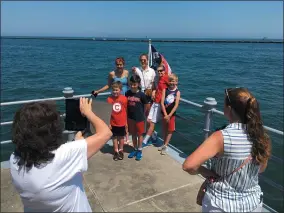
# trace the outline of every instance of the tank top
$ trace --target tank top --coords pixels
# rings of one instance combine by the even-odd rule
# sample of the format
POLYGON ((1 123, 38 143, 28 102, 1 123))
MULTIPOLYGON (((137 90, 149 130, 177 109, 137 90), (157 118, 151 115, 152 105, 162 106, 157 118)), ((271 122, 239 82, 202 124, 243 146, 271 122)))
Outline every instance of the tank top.
POLYGON ((225 176, 241 165, 247 157, 251 154, 252 144, 248 139, 248 136, 246 132, 246 125, 241 123, 230 123, 225 129, 221 130, 224 140, 224 154, 220 157, 215 157, 210 160, 210 165, 205 166, 224 178, 222 181, 212 183, 208 185, 206 193, 214 204, 226 212, 251 212, 256 209, 261 201, 262 192, 258 182, 258 174, 260 167, 253 159, 238 171, 227 177, 225 176))
POLYGON ((114 76, 113 81, 116 82, 120 81, 122 84, 122 89, 121 94, 124 95, 125 95, 126 91, 127 93, 128 87, 128 81, 127 77, 120 77, 120 78, 116 76, 114 76))
MULTIPOLYGON (((173 89, 175 90, 170 90, 167 88, 166 87, 165 94, 165 99, 164 103, 166 110, 167 114, 169 114, 171 112, 175 105, 177 93, 178 92, 178 88, 173 89)), ((173 115, 177 114, 176 113, 175 111, 173 115)))

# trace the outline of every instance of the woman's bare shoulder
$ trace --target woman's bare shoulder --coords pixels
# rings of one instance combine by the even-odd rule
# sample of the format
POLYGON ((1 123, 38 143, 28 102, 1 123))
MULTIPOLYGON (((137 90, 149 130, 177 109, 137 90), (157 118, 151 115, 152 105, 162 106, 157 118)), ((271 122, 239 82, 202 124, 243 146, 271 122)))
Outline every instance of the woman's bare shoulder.
POLYGON ((124 76, 128 76, 129 75, 129 71, 125 69, 123 72, 124 72, 124 76))

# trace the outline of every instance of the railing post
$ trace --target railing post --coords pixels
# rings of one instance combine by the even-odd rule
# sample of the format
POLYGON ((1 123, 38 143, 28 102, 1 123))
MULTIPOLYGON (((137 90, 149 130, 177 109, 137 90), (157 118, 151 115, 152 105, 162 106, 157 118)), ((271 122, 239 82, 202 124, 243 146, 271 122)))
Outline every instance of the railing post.
MULTIPOLYGON (((65 98, 65 99, 70 98, 72 98, 74 94, 74 90, 70 87, 67 87, 62 90, 64 91, 62 91, 65 98)), ((75 132, 73 131, 64 130, 64 133, 67 134, 67 141, 72 141, 75 137, 75 132)))
POLYGON ((205 110, 205 127, 204 125, 205 139, 209 138, 208 137, 210 132, 210 129, 212 121, 212 108, 213 110, 216 106, 217 104, 217 100, 216 102, 215 98, 209 97, 204 100, 204 106, 203 106, 205 110))

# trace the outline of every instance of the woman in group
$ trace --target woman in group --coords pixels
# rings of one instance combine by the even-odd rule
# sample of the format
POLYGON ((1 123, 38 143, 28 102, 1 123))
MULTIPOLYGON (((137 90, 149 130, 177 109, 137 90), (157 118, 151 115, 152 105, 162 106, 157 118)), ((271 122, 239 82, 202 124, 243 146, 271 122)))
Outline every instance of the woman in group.
POLYGON ((125 61, 123 57, 117 57, 115 61, 116 68, 115 70, 110 72, 108 78, 108 83, 103 87, 98 90, 96 90, 92 91, 92 94, 96 96, 96 95, 109 89, 112 83, 120 81, 122 84, 122 92, 121 90, 122 95, 126 95, 125 94, 128 89, 128 77, 129 73, 125 68, 124 70, 125 62, 125 61))
POLYGON ((261 189, 258 183, 258 174, 264 171, 271 153, 271 148, 269 136, 265 132, 260 113, 259 105, 255 97, 245 88, 225 89, 224 108, 224 114, 228 119, 230 124, 223 129, 215 132, 200 145, 185 161, 183 165, 183 169, 191 174, 200 174, 207 179, 207 184, 205 188, 205 194, 202 201, 202 212, 261 212, 262 207, 263 197, 261 189), (205 162, 211 158, 211 166, 205 166, 205 162))
POLYGON ((92 101, 81 97, 80 102, 80 111, 90 122, 96 130, 97 133, 84 139, 81 132, 76 133, 75 141, 64 143, 62 136, 61 118, 54 103, 50 102, 44 102, 30 103, 23 106, 15 115, 12 130, 12 140, 15 146, 15 149, 10 158, 10 170, 13 184, 19 193, 22 200, 25 212, 92 212, 83 185, 82 172, 86 172, 88 168, 88 164, 87 160, 93 156, 110 138, 112 134, 108 126, 98 117, 92 112, 91 105, 92 101))

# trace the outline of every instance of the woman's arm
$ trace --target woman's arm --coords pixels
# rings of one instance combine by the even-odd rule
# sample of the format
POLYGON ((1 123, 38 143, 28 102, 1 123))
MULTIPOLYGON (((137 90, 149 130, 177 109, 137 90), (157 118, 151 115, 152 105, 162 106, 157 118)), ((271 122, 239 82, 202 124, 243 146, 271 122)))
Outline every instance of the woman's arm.
MULTIPOLYGON (((183 164, 182 168, 186 171, 191 174, 196 174, 200 172, 200 169, 199 169, 201 165, 209 159, 217 155, 218 155, 222 154, 224 149, 223 136, 221 132, 222 131, 219 131, 215 132, 202 143, 191 155, 187 157, 183 164)), ((202 170, 206 172, 205 168, 201 168, 201 172, 202 170)))
POLYGON ((164 88, 162 92, 161 103, 161 108, 164 115, 165 117, 167 114, 164 103, 165 99, 165 92, 166 94, 165 90, 166 91, 164 88))
POLYGON ((179 105, 180 99, 180 90, 179 92, 178 90, 177 95, 174 108, 173 108, 169 114, 170 117, 174 114, 177 109, 179 105))
POLYGON ((85 98, 80 98, 80 110, 83 115, 87 117, 87 118, 96 130, 96 134, 90 136, 85 139, 87 143, 87 157, 88 159, 92 157, 96 152, 100 150, 105 143, 109 140, 112 135, 112 133, 107 124, 98 117, 92 112, 92 99, 89 100, 85 98))
POLYGON ((97 94, 103 92, 109 89, 113 81, 113 76, 112 72, 110 72, 108 77, 108 81, 107 85, 106 85, 98 90, 97 90, 93 92, 97 94))

